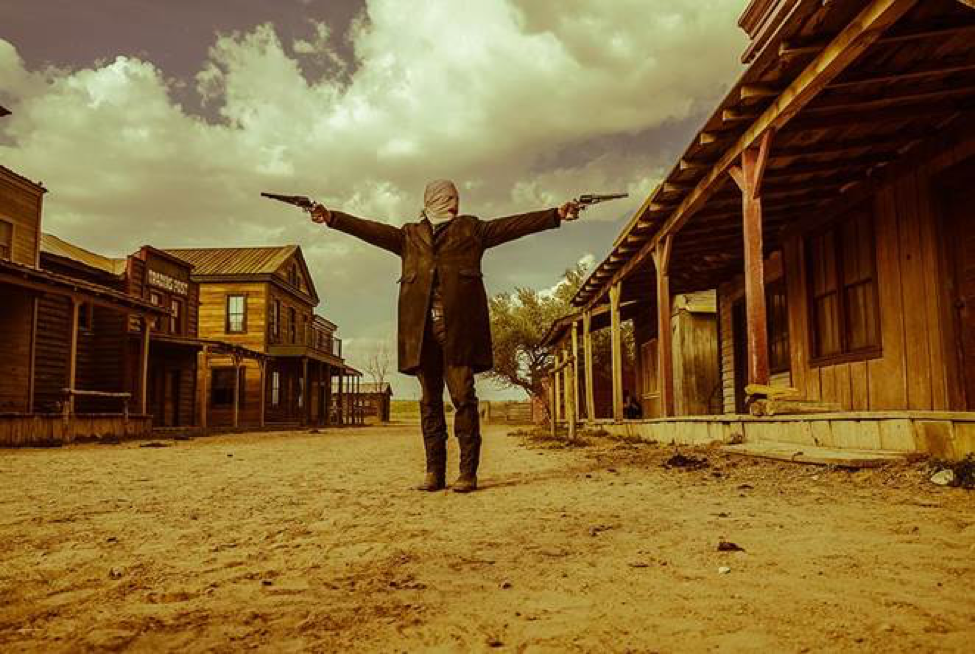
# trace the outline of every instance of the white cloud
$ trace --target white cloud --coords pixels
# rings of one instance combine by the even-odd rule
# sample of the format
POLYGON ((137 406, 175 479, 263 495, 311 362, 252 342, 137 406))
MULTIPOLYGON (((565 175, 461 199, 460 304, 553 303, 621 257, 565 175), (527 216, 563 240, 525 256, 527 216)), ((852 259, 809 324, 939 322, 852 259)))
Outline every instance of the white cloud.
MULTIPOLYGON (((580 192, 626 190, 637 207, 675 154, 651 140, 640 147, 601 148, 589 159, 573 148, 607 139, 623 145, 713 102, 734 79, 743 39, 734 23, 742 0, 559 0, 479 0, 459 4, 448 0, 369 0, 366 16, 351 32, 357 61, 350 71, 337 70, 329 25, 312 23, 309 38, 283 45, 270 24, 247 33, 218 36, 195 81, 199 93, 222 119, 218 125, 185 112, 169 94, 173 85, 152 62, 123 57, 80 70, 27 70, 13 46, 0 38, 0 98, 15 114, 0 121, 0 161, 52 189, 45 203, 45 229, 107 254, 122 254, 145 242, 160 245, 302 243, 330 310, 347 311, 357 322, 345 329, 367 339, 385 339, 392 324, 395 260, 336 234, 326 239, 297 212, 259 199, 259 190, 306 193, 349 210, 399 223, 415 218, 425 180, 444 176, 456 179, 464 190, 463 208, 486 217, 558 203, 580 192), (334 63, 321 79, 309 80, 302 74, 303 57, 334 63), (377 294, 367 310, 357 292, 377 294)), ((589 220, 618 219, 623 204, 594 208, 589 220)), ((578 249, 567 252, 554 273, 578 257, 578 249)))

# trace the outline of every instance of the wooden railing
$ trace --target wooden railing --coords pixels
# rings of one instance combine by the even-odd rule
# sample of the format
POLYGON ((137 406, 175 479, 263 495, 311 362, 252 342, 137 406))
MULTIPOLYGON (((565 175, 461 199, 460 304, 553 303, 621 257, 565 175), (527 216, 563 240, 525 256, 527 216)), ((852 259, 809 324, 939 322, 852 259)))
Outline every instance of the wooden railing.
POLYGON ((128 420, 129 414, 129 402, 131 399, 131 393, 123 392, 109 392, 85 390, 73 389, 66 388, 61 390, 66 400, 62 404, 62 409, 63 415, 66 420, 74 413, 74 397, 116 398, 122 400, 122 414, 125 420, 128 420))

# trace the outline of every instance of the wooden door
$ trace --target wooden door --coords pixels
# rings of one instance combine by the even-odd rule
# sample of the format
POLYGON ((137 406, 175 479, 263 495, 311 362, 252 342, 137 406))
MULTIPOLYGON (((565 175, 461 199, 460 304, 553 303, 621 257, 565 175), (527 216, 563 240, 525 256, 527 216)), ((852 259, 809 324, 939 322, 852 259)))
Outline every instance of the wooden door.
POLYGON ((975 410, 975 189, 958 185, 946 192, 947 233, 953 246, 954 281, 953 288, 953 311, 956 323, 957 347, 960 369, 960 376, 968 410, 975 410))
POLYGON ((178 409, 179 405, 180 377, 178 370, 167 370, 165 374, 165 393, 163 403, 164 426, 173 427, 179 425, 178 409))

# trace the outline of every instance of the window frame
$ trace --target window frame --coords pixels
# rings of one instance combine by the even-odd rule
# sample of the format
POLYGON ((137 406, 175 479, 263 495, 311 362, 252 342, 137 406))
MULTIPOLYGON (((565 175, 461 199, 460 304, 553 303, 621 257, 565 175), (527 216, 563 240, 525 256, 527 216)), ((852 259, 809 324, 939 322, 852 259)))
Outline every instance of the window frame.
POLYGON ((175 297, 170 297, 170 311, 172 312, 169 318, 169 322, 170 334, 177 335, 184 335, 185 313, 185 308, 186 304, 181 298, 175 297))
POLYGON ((226 295, 225 306, 225 334, 243 334, 247 333, 248 304, 246 294, 240 293, 230 293, 226 295), (240 298, 242 302, 241 325, 241 329, 232 329, 231 316, 231 301, 236 298, 240 298))
POLYGON ((855 206, 840 217, 804 234, 802 245, 806 278, 807 326, 808 331, 809 365, 815 368, 846 363, 860 362, 880 358, 883 354, 883 336, 877 261, 877 237, 875 213, 870 205, 865 203, 855 206), (812 239, 831 235, 837 303, 837 324, 840 352, 819 355, 819 332, 816 320, 816 299, 814 287, 814 262, 810 252, 812 239), (869 223, 871 238, 869 250, 872 274, 868 282, 860 281, 855 284, 847 284, 844 266, 845 257, 843 227, 849 220, 865 219, 869 223), (853 286, 865 283, 871 284, 874 299, 873 304, 874 322, 877 326, 876 343, 856 349, 850 349, 849 310, 847 292, 853 286))
POLYGON ((10 237, 9 244, 0 243, 0 248, 6 248, 7 252, 5 256, 0 250, 0 259, 9 261, 13 261, 16 238, 17 226, 13 221, 5 218, 0 218, 0 223, 9 225, 10 231, 10 237))
POLYGON ((788 292, 784 277, 781 277, 771 282, 766 284, 766 313, 767 345, 769 361, 769 372, 773 375, 783 374, 791 371, 791 336, 789 326, 788 292), (774 357, 775 327, 779 327, 784 336, 786 359, 779 365, 775 365, 774 357), (773 295, 781 295, 784 302, 784 312, 781 317, 784 323, 780 326, 775 319, 774 304, 772 300, 773 295))
POLYGON ((210 402, 212 407, 227 407, 232 408, 234 397, 233 389, 234 371, 234 367, 223 366, 211 368, 210 387, 210 402), (228 377, 230 384, 228 388, 218 387, 217 380, 218 376, 224 376, 228 377), (218 401, 217 391, 226 392, 226 401, 221 394, 221 401, 218 401))
POLYGON ((270 402, 271 406, 276 408, 280 406, 281 384, 281 376, 279 371, 275 370, 271 374, 271 382, 270 387, 271 395, 270 402))

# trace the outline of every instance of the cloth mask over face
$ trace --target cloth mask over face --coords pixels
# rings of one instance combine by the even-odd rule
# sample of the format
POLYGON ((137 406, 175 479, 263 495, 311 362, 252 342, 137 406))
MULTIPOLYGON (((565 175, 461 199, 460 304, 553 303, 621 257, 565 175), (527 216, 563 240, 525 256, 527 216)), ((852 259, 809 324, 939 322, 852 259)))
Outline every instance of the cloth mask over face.
POLYGON ((448 221, 457 215, 459 207, 459 194, 456 187, 452 181, 443 179, 433 181, 427 184, 424 195, 424 208, 421 213, 421 217, 425 217, 435 224, 448 221))

